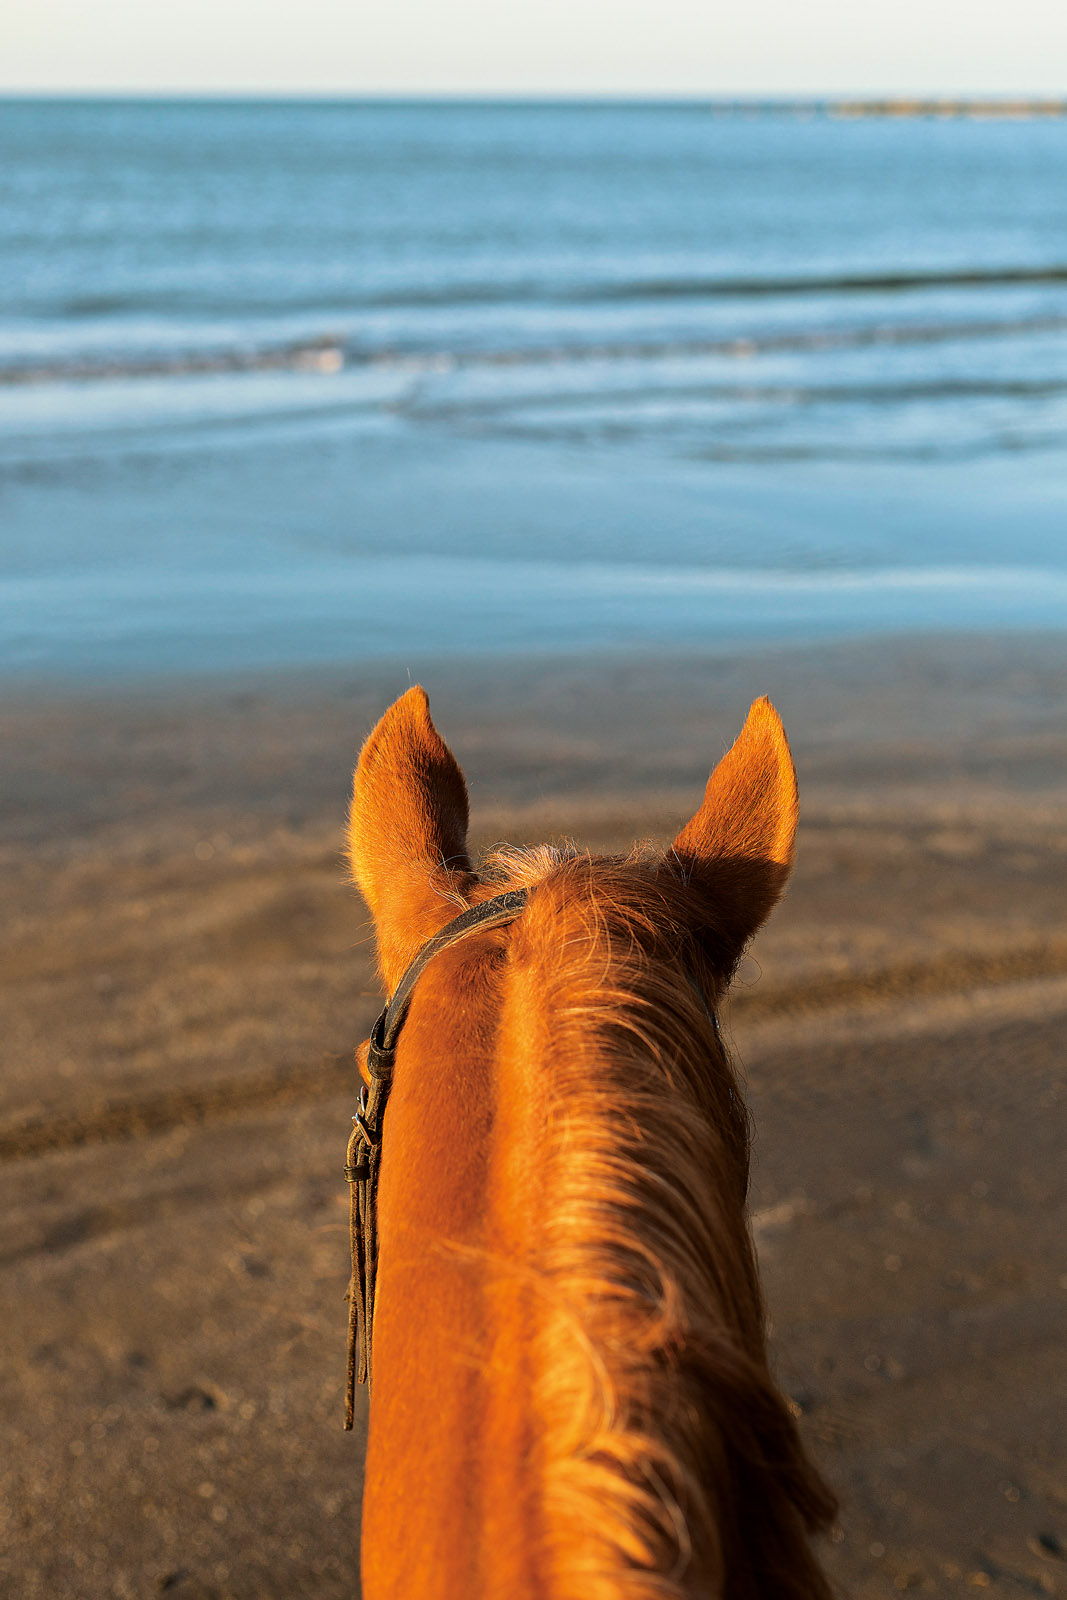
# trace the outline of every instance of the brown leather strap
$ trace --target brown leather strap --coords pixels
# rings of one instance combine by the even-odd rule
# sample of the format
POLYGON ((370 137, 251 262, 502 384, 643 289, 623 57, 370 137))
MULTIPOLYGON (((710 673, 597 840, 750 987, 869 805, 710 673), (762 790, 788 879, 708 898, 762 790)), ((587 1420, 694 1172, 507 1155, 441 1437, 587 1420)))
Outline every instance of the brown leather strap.
POLYGON ((382 1121, 392 1081, 396 1047, 418 978, 435 956, 471 932, 513 921, 520 915, 527 901, 527 890, 510 891, 466 910, 423 945, 404 973, 391 998, 375 1022, 368 1050, 369 1085, 363 1084, 346 1155, 345 1176, 350 1185, 351 1274, 349 1292, 347 1379, 344 1428, 353 1428, 356 1385, 370 1380, 371 1340, 377 1272, 377 1192, 381 1153, 382 1121))

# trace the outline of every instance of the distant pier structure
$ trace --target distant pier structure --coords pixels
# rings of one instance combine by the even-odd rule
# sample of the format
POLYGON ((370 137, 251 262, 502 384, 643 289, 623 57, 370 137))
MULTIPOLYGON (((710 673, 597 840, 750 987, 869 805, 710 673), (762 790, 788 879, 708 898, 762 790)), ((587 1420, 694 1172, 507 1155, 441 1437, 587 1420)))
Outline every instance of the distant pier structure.
POLYGON ((893 98, 894 99, 836 101, 827 103, 827 110, 836 116, 855 117, 1020 118, 1053 117, 1067 116, 1067 99, 1003 99, 997 98, 975 99, 968 98, 958 99, 893 98))
POLYGON ((843 118, 1021 119, 1067 117, 1067 98, 977 98, 967 97, 949 98, 901 97, 838 99, 743 99, 714 101, 709 108, 714 112, 732 115, 777 113, 804 116, 820 115, 843 118))

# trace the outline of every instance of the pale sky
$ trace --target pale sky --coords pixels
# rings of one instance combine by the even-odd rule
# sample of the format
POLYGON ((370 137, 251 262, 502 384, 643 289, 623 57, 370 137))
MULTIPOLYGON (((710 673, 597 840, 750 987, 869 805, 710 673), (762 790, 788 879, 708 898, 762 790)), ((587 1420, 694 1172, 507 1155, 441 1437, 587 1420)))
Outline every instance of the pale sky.
POLYGON ((381 94, 596 95, 1067 94, 1067 0, 0 0, 0 90, 381 94))

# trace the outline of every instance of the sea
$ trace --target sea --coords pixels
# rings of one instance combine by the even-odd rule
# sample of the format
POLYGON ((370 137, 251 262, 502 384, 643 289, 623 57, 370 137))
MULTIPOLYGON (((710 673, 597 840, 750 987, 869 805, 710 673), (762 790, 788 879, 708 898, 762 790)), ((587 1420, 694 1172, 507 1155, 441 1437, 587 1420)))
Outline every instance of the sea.
POLYGON ((1067 629, 1067 119, 860 115, 818 105, 5 100, 0 102, 0 682, 75 684, 394 660, 415 669, 431 659, 623 652, 720 652, 922 632, 1067 629))

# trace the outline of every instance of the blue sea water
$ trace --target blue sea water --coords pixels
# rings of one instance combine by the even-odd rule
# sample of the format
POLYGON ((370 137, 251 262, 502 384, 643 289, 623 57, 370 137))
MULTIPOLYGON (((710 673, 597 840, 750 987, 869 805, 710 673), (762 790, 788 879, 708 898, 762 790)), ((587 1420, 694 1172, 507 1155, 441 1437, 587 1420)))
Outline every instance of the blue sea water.
POLYGON ((709 650, 913 629, 1067 626, 1067 120, 894 119, 709 106, 15 101, 0 102, 0 676, 9 682, 459 654, 682 647, 709 650))

